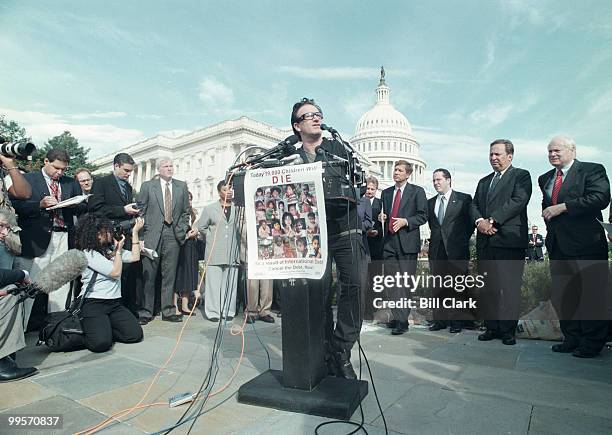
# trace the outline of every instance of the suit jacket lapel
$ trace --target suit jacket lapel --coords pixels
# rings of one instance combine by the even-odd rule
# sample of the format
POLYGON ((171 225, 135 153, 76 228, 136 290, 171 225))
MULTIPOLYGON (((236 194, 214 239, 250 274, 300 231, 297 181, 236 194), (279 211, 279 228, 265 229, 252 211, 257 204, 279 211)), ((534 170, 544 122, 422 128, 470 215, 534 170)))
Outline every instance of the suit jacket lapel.
POLYGON ((414 191, 409 183, 406 183, 400 202, 400 208, 399 206, 400 211, 408 202, 410 196, 411 198, 414 194, 414 191))
POLYGON ((578 172, 581 170, 580 162, 577 160, 575 160, 565 176, 560 189, 558 197, 558 203, 563 203, 565 196, 576 180, 578 172))
POLYGON ((551 180, 554 179, 556 169, 552 169, 545 173, 542 178, 542 183, 540 187, 543 193, 544 201, 546 204, 550 204, 551 200, 550 196, 546 189, 551 180))
POLYGON ((161 211, 162 217, 164 216, 164 212, 163 195, 161 189, 161 183, 157 180, 152 180, 152 190, 158 202, 161 211))
POLYGON ((61 190, 61 201, 63 201, 69 198, 71 193, 70 191, 69 193, 69 184, 71 183, 67 182, 63 177, 59 179, 59 183, 61 190))
POLYGON ((450 221, 456 215, 458 210, 460 207, 460 203, 455 192, 456 191, 452 191, 449 200, 449 202, 446 207, 445 212, 444 221, 450 221))
POLYGON ((111 182, 112 188, 116 193, 117 197, 119 197, 123 203, 124 205, 128 203, 127 198, 124 197, 119 186, 119 182, 113 173, 112 175, 111 173, 111 182))
POLYGON ((494 199, 505 185, 509 183, 509 179, 512 177, 513 173, 513 166, 509 166, 506 171, 501 177, 496 185, 494 190, 488 200, 489 203, 493 202, 494 199))
POLYGON ((40 172, 35 173, 37 178, 39 178, 39 182, 42 189, 42 192, 46 194, 45 196, 51 196, 50 190, 45 178, 42 173, 42 168, 40 172))
POLYGON ((178 199, 177 199, 179 192, 179 188, 178 190, 177 184, 173 178, 172 181, 172 207, 172 211, 176 210, 177 208, 177 203, 178 199))

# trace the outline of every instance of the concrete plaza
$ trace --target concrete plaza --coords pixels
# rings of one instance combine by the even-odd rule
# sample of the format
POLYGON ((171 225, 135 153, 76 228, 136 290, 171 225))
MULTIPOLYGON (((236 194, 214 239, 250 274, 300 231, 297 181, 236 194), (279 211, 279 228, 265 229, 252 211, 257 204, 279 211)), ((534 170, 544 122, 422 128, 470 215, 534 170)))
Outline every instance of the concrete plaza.
MULTIPOLYGON (((410 333, 393 338, 385 328, 369 325, 362 334, 361 343, 369 361, 375 384, 390 434, 546 434, 550 433, 589 434, 612 434, 612 351, 607 347, 598 358, 587 360, 550 352, 551 341, 518 340, 517 346, 505 346, 499 341, 477 342, 475 330, 453 335, 443 331, 432 333, 423 328, 411 327, 410 333)), ((17 354, 20 366, 34 365, 40 370, 39 374, 26 380, 0 385, 0 414, 63 414, 62 430, 1 429, 0 433, 74 433, 92 427, 117 412, 137 405, 171 352, 183 324, 163 322, 158 318, 144 327, 145 341, 136 345, 117 344, 106 354, 94 354, 88 351, 50 354, 42 347, 35 347, 36 335, 28 335, 29 346, 17 354)), ((279 319, 274 325, 258 322, 246 326, 244 355, 236 373, 242 346, 242 335, 231 335, 229 323, 223 330, 216 380, 207 401, 195 403, 204 413, 195 421, 191 434, 312 434, 318 424, 329 420, 323 418, 240 404, 236 400, 236 390, 245 382, 268 369, 268 358, 262 343, 267 347, 272 369, 281 369, 281 329, 279 319)), ((100 433, 117 434, 155 433, 176 423, 188 406, 169 408, 168 398, 176 394, 198 390, 210 365, 212 345, 218 325, 205 320, 199 314, 187 324, 178 351, 161 372, 142 403, 155 405, 137 409, 113 422, 100 433)), ((363 418, 369 434, 385 434, 384 426, 371 384, 363 406, 363 418)), ((321 427, 320 434, 347 434, 355 428, 340 424, 321 427)), ((188 433, 191 421, 175 429, 172 433, 188 433)), ((359 357, 355 349, 352 364, 359 370, 359 357)), ((362 358, 361 370, 364 379, 370 380, 362 358)), ((362 414, 358 408, 351 420, 359 422, 362 414)), ((244 319, 237 316, 232 325, 239 327, 244 319)))

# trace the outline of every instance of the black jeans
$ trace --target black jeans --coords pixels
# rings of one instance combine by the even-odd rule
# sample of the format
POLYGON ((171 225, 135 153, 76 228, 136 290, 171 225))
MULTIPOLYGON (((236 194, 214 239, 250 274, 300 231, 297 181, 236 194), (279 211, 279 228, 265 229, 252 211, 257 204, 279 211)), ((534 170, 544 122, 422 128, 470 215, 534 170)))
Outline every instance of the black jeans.
POLYGON ((143 332, 138 320, 122 303, 122 299, 104 299, 86 298, 82 307, 82 327, 84 335, 86 347, 93 352, 104 352, 110 349, 115 341, 125 343, 133 343, 140 342, 143 338, 143 332))
POLYGON ((310 286, 320 286, 324 299, 323 315, 325 327, 325 341, 329 351, 350 351, 359 336, 362 324, 360 292, 362 274, 360 270, 365 254, 361 234, 355 233, 347 235, 328 237, 329 250, 325 274, 321 280, 309 280, 310 286), (336 287, 337 319, 335 327, 333 321, 332 302, 334 293, 331 289, 332 278, 331 273, 331 264, 332 258, 336 264, 337 283, 336 287))

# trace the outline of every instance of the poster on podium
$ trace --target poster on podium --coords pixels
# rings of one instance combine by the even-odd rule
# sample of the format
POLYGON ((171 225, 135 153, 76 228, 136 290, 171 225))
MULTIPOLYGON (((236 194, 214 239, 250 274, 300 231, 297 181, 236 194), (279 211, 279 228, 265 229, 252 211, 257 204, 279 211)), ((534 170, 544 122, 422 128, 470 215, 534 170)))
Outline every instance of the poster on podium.
POLYGON ((248 256, 248 279, 279 279, 298 278, 319 279, 323 276, 327 259, 327 234, 322 175, 322 163, 317 163, 251 170, 246 173, 244 182, 248 256))

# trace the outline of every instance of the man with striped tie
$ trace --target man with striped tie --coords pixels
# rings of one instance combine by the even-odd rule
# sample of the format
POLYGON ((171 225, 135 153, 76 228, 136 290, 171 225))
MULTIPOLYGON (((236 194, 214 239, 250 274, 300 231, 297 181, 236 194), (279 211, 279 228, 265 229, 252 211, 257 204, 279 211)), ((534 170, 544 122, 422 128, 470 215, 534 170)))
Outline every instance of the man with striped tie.
POLYGON ((606 313, 608 287, 608 247, 604 230, 597 220, 602 221, 602 211, 610 204, 610 184, 604 167, 599 163, 582 162, 576 159, 576 146, 573 140, 564 136, 555 136, 548 145, 548 159, 554 168, 539 177, 538 183, 543 195, 542 214, 547 226, 546 246, 549 253, 552 282, 552 301, 559 317, 564 341, 551 347, 553 352, 570 353, 577 357, 588 358, 596 356, 602 349, 605 343, 607 330, 606 313))
POLYGON ((174 167, 171 158, 163 157, 157 161, 158 178, 143 183, 138 198, 142 205, 141 214, 145 221, 143 232, 144 243, 147 248, 154 249, 158 254, 158 258, 143 258, 143 278, 144 304, 139 313, 140 324, 146 324, 154 317, 155 283, 158 270, 161 264, 161 304, 162 320, 172 322, 182 322, 182 316, 176 313, 173 298, 175 290, 175 281, 180 248, 186 241, 188 232, 190 236, 197 232, 189 229, 189 196, 186 183, 173 178, 174 167))
MULTIPOLYGON (((82 213, 87 209, 84 203, 53 210, 47 209, 63 201, 81 194, 81 188, 73 178, 64 175, 71 158, 65 149, 50 149, 44 159, 44 165, 40 171, 35 171, 25 174, 25 179, 32 187, 32 196, 28 199, 21 199, 11 196, 12 203, 18 216, 18 223, 22 230, 20 234, 22 245, 22 255, 16 259, 16 268, 30 271, 31 278, 35 279, 38 272, 63 253, 74 246, 74 216, 82 213)), ((50 294, 48 298, 48 313, 64 310, 69 292, 70 285, 66 284, 56 291, 50 294)))

